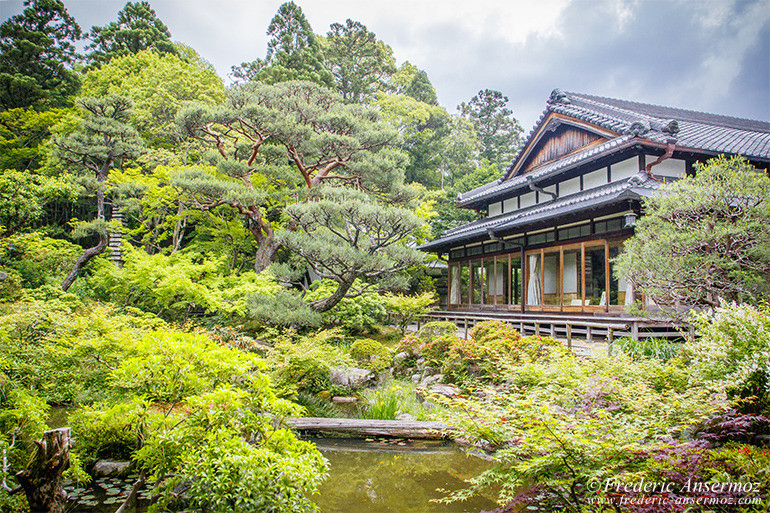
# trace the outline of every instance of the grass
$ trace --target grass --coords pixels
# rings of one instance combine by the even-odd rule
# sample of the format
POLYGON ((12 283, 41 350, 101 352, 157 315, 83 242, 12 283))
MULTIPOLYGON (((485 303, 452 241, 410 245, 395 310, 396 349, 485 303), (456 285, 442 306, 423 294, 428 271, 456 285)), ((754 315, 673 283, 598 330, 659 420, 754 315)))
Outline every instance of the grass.
POLYGON ((305 391, 299 391, 295 402, 305 408, 307 412, 306 416, 313 417, 338 418, 343 416, 342 412, 329 401, 325 399, 320 398, 313 394, 305 391))
POLYGON ((368 419, 395 420, 399 413, 408 414, 414 416, 416 420, 428 420, 430 415, 418 398, 415 392, 415 385, 410 382, 398 380, 391 380, 378 389, 366 391, 359 406, 358 417, 368 419))
POLYGON ((623 338, 613 343, 613 348, 619 348, 629 356, 635 359, 644 357, 657 359, 665 362, 675 357, 683 344, 668 341, 663 339, 650 338, 637 340, 630 338, 623 338))

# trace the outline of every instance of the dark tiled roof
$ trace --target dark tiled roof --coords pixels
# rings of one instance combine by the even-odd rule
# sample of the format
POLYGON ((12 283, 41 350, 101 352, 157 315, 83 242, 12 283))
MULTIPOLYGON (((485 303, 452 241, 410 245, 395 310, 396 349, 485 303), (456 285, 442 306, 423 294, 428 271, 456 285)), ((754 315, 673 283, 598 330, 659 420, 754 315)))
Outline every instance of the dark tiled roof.
MULTIPOLYGON (((524 149, 542 126, 550 113, 556 113, 591 123, 616 133, 618 137, 594 148, 545 165, 525 175, 540 179, 583 163, 597 156, 597 150, 607 153, 632 140, 644 144, 644 141, 661 144, 675 139, 677 147, 712 153, 740 154, 753 159, 770 161, 770 123, 629 101, 554 90, 549 98, 547 108, 528 136, 524 149)), ((503 191, 512 191, 527 186, 527 178, 515 176, 505 180, 501 179, 458 196, 458 204, 462 206, 469 205, 481 199, 494 196, 503 191)), ((523 156, 520 151, 504 176, 508 175, 523 156)))
POLYGON ((738 118, 616 99, 599 97, 577 93, 562 93, 554 92, 551 97, 546 112, 555 112, 593 123, 604 128, 623 134, 634 133, 643 139, 647 139, 657 142, 663 142, 670 137, 675 137, 677 146, 701 150, 709 152, 739 154, 764 159, 770 159, 770 123, 760 121, 738 118), (666 135, 666 129, 675 120, 679 130, 666 135))
POLYGON ((524 175, 516 176, 506 180, 500 179, 470 191, 458 198, 458 205, 462 206, 474 202, 475 200, 521 189, 528 189, 530 181, 539 181, 553 175, 559 174, 563 171, 602 156, 608 153, 632 145, 633 135, 624 135, 591 148, 576 153, 567 157, 550 162, 524 175))
POLYGON ((645 174, 637 174, 629 179, 616 182, 537 205, 492 217, 479 220, 448 231, 440 239, 421 245, 418 249, 426 251, 433 251, 460 244, 485 236, 489 231, 498 232, 505 230, 513 230, 536 222, 546 217, 568 214, 575 211, 598 207, 624 199, 634 199, 650 196, 661 183, 651 179, 645 174))

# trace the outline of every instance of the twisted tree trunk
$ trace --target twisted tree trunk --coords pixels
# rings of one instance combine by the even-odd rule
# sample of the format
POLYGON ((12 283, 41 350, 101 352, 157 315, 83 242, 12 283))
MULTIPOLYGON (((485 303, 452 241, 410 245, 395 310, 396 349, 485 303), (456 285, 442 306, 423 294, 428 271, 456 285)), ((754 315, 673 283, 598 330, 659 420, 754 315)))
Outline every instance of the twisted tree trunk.
POLYGON ((63 291, 67 291, 72 284, 78 277, 82 269, 91 259, 100 254, 106 249, 108 242, 108 235, 105 231, 104 233, 99 233, 99 241, 97 245, 85 250, 76 261, 68 275, 63 281, 61 286, 63 291))

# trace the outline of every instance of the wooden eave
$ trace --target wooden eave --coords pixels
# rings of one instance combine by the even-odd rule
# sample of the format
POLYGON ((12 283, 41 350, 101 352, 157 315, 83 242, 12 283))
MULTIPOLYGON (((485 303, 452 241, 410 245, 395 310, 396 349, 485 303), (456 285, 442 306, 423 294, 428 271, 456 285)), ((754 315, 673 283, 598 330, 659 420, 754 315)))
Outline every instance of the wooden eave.
MULTIPOLYGON (((542 140, 550 134, 558 125, 565 124, 594 133, 599 136, 605 138, 604 140, 600 139, 590 144, 577 148, 566 154, 562 155, 557 158, 563 158, 596 145, 604 143, 607 140, 617 137, 621 134, 588 122, 560 114, 551 112, 543 121, 540 126, 529 140, 526 146, 519 155, 514 163, 504 176, 503 180, 507 180, 514 176, 521 174, 522 169, 542 140)), ((549 162, 544 162, 534 168, 547 164, 549 162)))

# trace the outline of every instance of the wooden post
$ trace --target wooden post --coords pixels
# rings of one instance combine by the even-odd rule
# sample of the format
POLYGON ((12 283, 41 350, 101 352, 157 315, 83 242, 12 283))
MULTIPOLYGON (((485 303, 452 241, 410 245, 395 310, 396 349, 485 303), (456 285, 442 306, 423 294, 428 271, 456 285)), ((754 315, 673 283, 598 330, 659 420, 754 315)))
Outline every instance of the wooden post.
POLYGON ((69 455, 71 431, 69 427, 45 431, 42 440, 35 442, 36 446, 25 469, 17 473, 16 477, 26 495, 30 510, 34 512, 64 513, 66 509, 67 496, 62 487, 62 474, 70 465, 70 459, 69 455))
POLYGON ((467 316, 464 320, 464 339, 468 340, 468 319, 467 316))
POLYGON ((540 336, 540 324, 539 322, 535 322, 535 336, 540 336))
POLYGON ((611 344, 612 344, 614 337, 614 329, 611 327, 609 327, 608 330, 608 343, 611 344))
POLYGON ((590 342, 591 341, 593 341, 592 334, 592 327, 590 326, 586 326, 586 340, 590 342))
POLYGON ((567 323, 566 327, 567 345, 570 350, 572 349, 572 325, 567 323))
POLYGON ((635 341, 639 341, 639 327, 637 321, 632 321, 631 329, 631 333, 632 337, 635 341))

